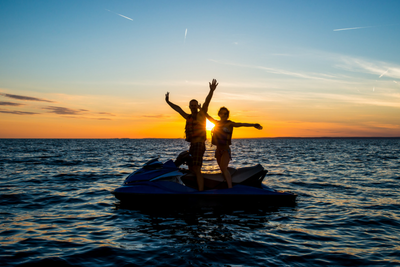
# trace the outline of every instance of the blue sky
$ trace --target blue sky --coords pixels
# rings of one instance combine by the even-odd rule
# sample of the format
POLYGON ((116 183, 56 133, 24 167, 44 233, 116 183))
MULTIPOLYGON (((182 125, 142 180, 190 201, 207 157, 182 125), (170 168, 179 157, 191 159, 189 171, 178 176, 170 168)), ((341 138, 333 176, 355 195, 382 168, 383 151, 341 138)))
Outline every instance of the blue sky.
MULTIPOLYGON (((165 104, 163 97, 167 90, 171 93, 171 100, 185 108, 189 99, 199 98, 200 102, 206 97, 208 82, 215 77, 220 83, 210 110, 215 116, 218 106, 225 105, 231 107, 240 120, 257 120, 274 127, 277 135, 292 135, 289 124, 294 122, 298 124, 321 123, 310 128, 309 133, 297 132, 303 136, 332 135, 381 135, 400 136, 399 122, 395 119, 400 113, 400 56, 398 52, 400 41, 400 1, 164 1, 16 1, 2 0, 0 4, 0 94, 0 103, 11 101, 3 94, 12 94, 55 101, 57 106, 75 110, 83 109, 98 113, 111 113, 115 116, 106 119, 126 125, 130 119, 141 125, 151 116, 155 125, 161 125, 157 118, 174 122, 180 120, 165 104), (356 129, 350 124, 359 124, 356 129), (331 123, 330 127, 322 124, 331 123), (342 129, 336 133, 334 129, 342 129)), ((19 111, 39 113, 24 119, 43 121, 49 116, 59 115, 69 126, 81 118, 89 122, 93 116, 78 116, 77 112, 68 120, 61 114, 50 113, 46 107, 25 102, 23 106, 0 105, 0 114, 9 123, 14 120, 24 121, 12 112, 19 111)), ((142 131, 146 132, 154 126, 144 123, 142 131)), ((131 130, 131 137, 142 137, 141 133, 131 130)), ((261 133, 266 136, 275 135, 268 131, 261 133)))

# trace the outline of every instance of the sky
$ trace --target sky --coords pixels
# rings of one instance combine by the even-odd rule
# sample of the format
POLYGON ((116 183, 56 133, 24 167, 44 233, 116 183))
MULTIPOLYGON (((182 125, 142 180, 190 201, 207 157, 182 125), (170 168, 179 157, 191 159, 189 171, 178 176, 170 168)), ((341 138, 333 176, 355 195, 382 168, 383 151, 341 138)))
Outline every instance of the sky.
POLYGON ((230 111, 230 119, 236 122, 260 123, 265 129, 243 128, 235 129, 233 138, 290 137, 400 137, 400 1, 373 1, 367 0, 339 1, 277 1, 222 1, 66 0, 0 0, 0 138, 184 138, 185 120, 165 103, 165 93, 170 92, 170 100, 189 113, 188 103, 193 98, 203 103, 209 91, 209 82, 215 78, 219 83, 209 107, 209 114, 216 119, 219 107, 226 106, 230 111))

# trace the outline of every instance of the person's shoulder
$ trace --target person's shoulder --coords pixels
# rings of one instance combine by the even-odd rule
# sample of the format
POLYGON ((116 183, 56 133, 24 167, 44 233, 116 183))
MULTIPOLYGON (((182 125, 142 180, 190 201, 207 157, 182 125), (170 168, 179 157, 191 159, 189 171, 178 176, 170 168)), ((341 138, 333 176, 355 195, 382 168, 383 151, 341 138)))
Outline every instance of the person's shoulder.
POLYGON ((228 127, 233 129, 235 126, 236 122, 229 120, 228 119, 227 124, 228 127))
POLYGON ((199 113, 203 113, 206 114, 208 109, 206 111, 205 107, 202 106, 199 111, 199 113))
POLYGON ((208 113, 201 108, 199 112, 198 111, 198 115, 200 115, 202 117, 206 118, 206 114, 208 113))

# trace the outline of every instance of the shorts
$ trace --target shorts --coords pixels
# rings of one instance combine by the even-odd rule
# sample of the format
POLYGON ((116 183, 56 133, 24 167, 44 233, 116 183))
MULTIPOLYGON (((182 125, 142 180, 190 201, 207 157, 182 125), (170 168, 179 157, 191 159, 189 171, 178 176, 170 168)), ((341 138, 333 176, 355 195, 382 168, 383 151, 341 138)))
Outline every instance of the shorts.
POLYGON ((205 143, 203 142, 199 142, 195 143, 191 143, 189 150, 190 155, 191 153, 192 159, 191 165, 196 166, 202 166, 203 158, 206 149, 205 147, 205 143))
POLYGON ((224 149, 218 149, 218 147, 215 151, 215 157, 216 159, 220 159, 225 152, 228 152, 230 160, 232 159, 231 153, 231 149, 230 148, 224 149))

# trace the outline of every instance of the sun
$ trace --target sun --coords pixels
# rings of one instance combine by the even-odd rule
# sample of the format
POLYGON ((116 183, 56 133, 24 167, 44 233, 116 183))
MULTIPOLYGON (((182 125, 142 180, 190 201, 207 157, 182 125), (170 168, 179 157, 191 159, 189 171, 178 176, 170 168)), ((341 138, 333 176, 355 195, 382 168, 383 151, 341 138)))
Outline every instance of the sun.
POLYGON ((211 131, 214 127, 215 125, 207 119, 206 122, 206 129, 207 131, 211 131))

